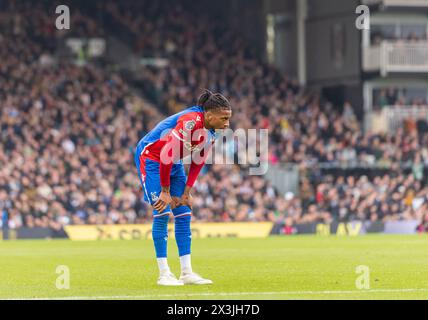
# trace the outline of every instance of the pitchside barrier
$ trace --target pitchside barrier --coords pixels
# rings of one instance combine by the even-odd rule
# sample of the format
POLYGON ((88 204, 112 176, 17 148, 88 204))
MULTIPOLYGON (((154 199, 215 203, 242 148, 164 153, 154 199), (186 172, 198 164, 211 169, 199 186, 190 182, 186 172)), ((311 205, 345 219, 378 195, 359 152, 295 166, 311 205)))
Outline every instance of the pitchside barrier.
MULTIPOLYGON (((108 239, 127 240, 151 239, 152 228, 152 224, 128 224, 126 225, 76 225, 66 226, 62 232, 53 230, 49 228, 22 228, 9 230, 8 235, 8 239, 27 239, 31 238, 36 239, 67 238, 74 240, 110 240, 108 239)), ((274 225, 272 222, 236 222, 234 223, 192 223, 191 228, 193 238, 226 237, 253 238, 261 238, 268 237, 272 230, 274 225)), ((174 224, 170 224, 168 228, 170 237, 174 238, 174 224)), ((0 239, 3 239, 3 237, 0 230, 0 239)))
POLYGON ((355 236, 370 233, 401 234, 413 234, 417 232, 417 226, 419 225, 419 221, 415 220, 409 220, 405 221, 390 221, 386 222, 378 221, 362 221, 340 222, 335 221, 330 224, 320 223, 299 224, 290 226, 288 226, 284 223, 276 223, 273 228, 270 234, 275 235, 311 234, 324 235, 355 236))
MULTIPOLYGON (((192 237, 197 238, 210 238, 226 237, 249 238, 264 238, 270 235, 282 235, 313 234, 323 236, 333 235, 342 236, 356 236, 371 233, 400 234, 416 234, 419 222, 415 220, 407 221, 392 221, 384 223, 380 221, 373 222, 369 221, 334 222, 330 224, 318 223, 300 224, 288 226, 283 223, 259 222, 204 223, 192 223, 192 237)), ((54 230, 50 228, 28 228, 10 229, 7 233, 7 238, 0 229, 0 241, 4 238, 9 239, 43 239, 66 238, 73 240, 128 240, 151 239, 151 224, 130 224, 126 225, 75 225, 67 226, 62 230, 54 230)), ((169 224, 169 233, 170 237, 174 238, 174 224, 169 224)))
MULTIPOLYGON (((65 230, 71 240, 91 240, 114 239, 151 239, 151 224, 140 224, 138 225, 103 225, 93 226, 89 225, 71 226, 65 227, 65 230)), ((269 236, 274 224, 270 222, 250 223, 244 223, 237 222, 235 223, 194 223, 191 225, 192 237, 196 238, 219 237, 261 238, 269 236)), ((174 225, 170 224, 168 229, 170 237, 174 238, 174 225)))

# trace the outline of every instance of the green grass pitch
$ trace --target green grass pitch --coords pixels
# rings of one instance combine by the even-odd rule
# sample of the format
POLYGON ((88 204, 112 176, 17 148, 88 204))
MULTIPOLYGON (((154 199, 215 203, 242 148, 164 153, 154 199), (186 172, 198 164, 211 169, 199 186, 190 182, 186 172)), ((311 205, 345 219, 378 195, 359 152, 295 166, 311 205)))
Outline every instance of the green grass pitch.
MULTIPOLYGON (((358 237, 314 236, 271 237, 263 239, 213 238, 193 240, 192 262, 194 271, 213 280, 214 284, 209 286, 163 287, 156 285, 157 269, 151 240, 100 241, 76 242, 65 240, 0 241, 0 267, 2 278, 0 282, 0 299, 43 298, 104 299, 316 299, 428 299, 428 235, 367 235, 358 237), (70 289, 56 289, 57 277, 62 275, 55 272, 58 265, 66 265, 69 269, 70 289), (370 289, 356 289, 356 280, 360 275, 355 272, 358 265, 368 266, 370 289)), ((169 240, 169 264, 175 274, 179 274, 179 263, 175 240, 169 240)))

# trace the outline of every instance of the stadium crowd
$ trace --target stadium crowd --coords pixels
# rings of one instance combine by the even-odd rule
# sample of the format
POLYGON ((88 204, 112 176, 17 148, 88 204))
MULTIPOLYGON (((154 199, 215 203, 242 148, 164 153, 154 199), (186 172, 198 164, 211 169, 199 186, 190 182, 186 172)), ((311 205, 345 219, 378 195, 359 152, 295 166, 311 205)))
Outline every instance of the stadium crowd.
MULTIPOLYGON (((136 34, 134 47, 137 53, 147 57, 154 56, 169 59, 169 67, 161 68, 146 67, 141 70, 149 92, 156 92, 155 102, 159 105, 163 105, 170 113, 178 111, 194 100, 194 92, 199 92, 201 87, 221 92, 231 97, 234 113, 232 120, 232 128, 269 128, 271 141, 270 157, 272 161, 304 163, 320 162, 353 163, 371 164, 377 162, 411 162, 420 150, 424 163, 428 164, 428 151, 419 147, 427 145, 428 140, 427 132, 406 132, 402 131, 392 134, 364 134, 350 104, 346 103, 342 112, 336 110, 329 104, 322 104, 317 97, 306 93, 295 80, 288 78, 276 69, 254 57, 240 37, 223 28, 221 22, 193 18, 195 14, 182 8, 179 3, 169 4, 167 14, 161 14, 162 5, 156 2, 143 1, 136 4, 128 1, 120 2, 110 1, 106 8, 120 21, 136 34), (154 25, 158 26, 154 35, 150 32, 154 25), (193 21, 192 25, 187 24, 189 20, 193 21), (135 14, 140 11, 144 14, 135 14)), ((391 103, 395 103, 396 93, 392 92, 391 103)))
MULTIPOLYGON (((318 192, 313 192, 313 205, 294 210, 297 221, 315 220, 320 214, 328 212, 334 216, 339 216, 336 194, 340 194, 342 209, 341 218, 406 218, 416 213, 412 206, 411 194, 418 195, 417 200, 427 195, 427 189, 423 187, 423 167, 428 165, 428 132, 426 123, 408 130, 401 129, 393 133, 364 133, 351 105, 347 102, 340 112, 327 103, 321 103, 317 98, 307 94, 297 83, 252 56, 251 52, 240 39, 227 30, 223 29, 221 24, 209 19, 195 19, 195 13, 184 9, 178 4, 169 7, 169 14, 161 14, 162 6, 156 3, 140 3, 141 8, 149 6, 147 16, 136 14, 140 6, 126 2, 110 2, 107 10, 117 19, 129 28, 135 36, 134 48, 141 56, 154 56, 169 59, 170 65, 165 68, 145 68, 143 72, 149 91, 157 91, 155 101, 160 105, 164 104, 167 110, 174 112, 185 106, 199 86, 226 93, 230 96, 234 110, 232 128, 270 128, 270 146, 269 159, 271 163, 286 162, 299 163, 302 169, 309 168, 315 164, 378 166, 391 169, 395 174, 376 176, 373 181, 365 181, 366 177, 360 177, 354 185, 350 176, 344 183, 345 187, 338 187, 339 182, 321 183, 316 189, 332 190, 332 194, 320 198, 318 192), (338 189, 357 190, 361 186, 367 187, 371 192, 356 196, 352 202, 349 191, 347 199, 338 189), (397 192, 406 194, 406 200, 397 205, 397 192), (395 181, 410 181, 398 190, 395 181), (401 167, 411 167, 412 174, 405 174, 401 167), (152 26, 160 26, 156 30, 156 37, 152 37, 152 26), (189 25, 190 19, 195 24, 189 25), (369 193, 371 198, 365 199, 369 193)), ((392 89, 382 91, 381 96, 385 95, 389 104, 406 103, 399 99, 396 90, 392 89)), ((424 104, 420 99, 412 103, 424 104)))
MULTIPOLYGON (((241 38, 217 22, 186 10, 177 2, 149 2, 155 7, 138 10, 146 2, 110 1, 105 7, 105 14, 109 14, 135 35, 136 42, 131 44, 139 55, 169 59, 169 64, 162 68, 145 67, 141 71, 146 97, 170 114, 194 102, 201 88, 219 91, 229 97, 233 108, 232 128, 269 129, 269 164, 286 162, 299 164, 302 178, 299 194, 281 194, 262 176, 252 176, 238 166, 208 165, 194 187, 194 218, 201 221, 285 221, 290 224, 320 221, 362 219, 378 220, 422 218, 428 207, 428 191, 423 170, 428 164, 428 133, 416 128, 411 132, 401 129, 393 134, 364 133, 351 105, 347 102, 340 111, 300 86, 275 68, 259 60, 241 38), (369 179, 363 175, 357 177, 341 175, 312 178, 310 171, 317 164, 379 166, 390 169, 388 174, 377 175, 369 179), (410 173, 401 168, 410 167, 410 173)), ((13 15, 4 7, 0 16, 1 27, 15 32, 0 34, 0 206, 9 209, 11 227, 32 226, 50 227, 57 229, 69 224, 104 224, 143 223, 151 220, 151 208, 145 204, 133 164, 133 149, 136 143, 162 116, 152 105, 134 94, 125 80, 117 73, 91 65, 80 67, 66 61, 55 61, 53 55, 57 41, 51 40, 65 35, 48 27, 48 19, 42 7, 30 7, 13 15)), ((79 18, 82 34, 98 32, 94 20, 82 14, 79 18)))
MULTIPOLYGON (((130 147, 153 121, 159 116, 153 108, 149 108, 131 93, 119 75, 106 73, 89 65, 85 67, 78 67, 65 61, 55 63, 50 50, 54 50, 56 32, 46 32, 45 24, 37 22, 48 20, 48 13, 38 6, 19 7, 19 19, 5 19, 14 15, 3 14, 1 22, 4 30, 18 30, 1 36, 0 61, 1 132, 0 161, 0 204, 9 210, 9 223, 10 227, 33 226, 60 228, 66 224, 97 223, 121 223, 138 220, 134 205, 138 199, 135 194, 135 176, 130 166, 132 159, 130 147)), ((84 18, 84 25, 90 25, 88 18, 84 18)))

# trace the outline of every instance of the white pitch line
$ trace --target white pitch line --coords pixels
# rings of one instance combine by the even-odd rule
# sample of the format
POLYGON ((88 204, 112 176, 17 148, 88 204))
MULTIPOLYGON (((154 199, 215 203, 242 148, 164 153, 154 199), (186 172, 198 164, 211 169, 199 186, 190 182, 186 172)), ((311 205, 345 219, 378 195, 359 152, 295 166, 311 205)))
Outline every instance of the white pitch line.
POLYGON ((141 299, 154 298, 183 297, 206 296, 234 296, 257 295, 312 295, 345 294, 383 293, 393 293, 416 292, 428 292, 428 288, 422 288, 418 289, 414 288, 410 288, 406 289, 386 289, 350 290, 310 291, 289 291, 267 292, 223 292, 215 293, 217 292, 203 293, 174 294, 140 295, 128 295, 106 296, 77 296, 63 297, 41 298, 25 298, 7 299, 10 300, 91 300, 124 299, 141 299))

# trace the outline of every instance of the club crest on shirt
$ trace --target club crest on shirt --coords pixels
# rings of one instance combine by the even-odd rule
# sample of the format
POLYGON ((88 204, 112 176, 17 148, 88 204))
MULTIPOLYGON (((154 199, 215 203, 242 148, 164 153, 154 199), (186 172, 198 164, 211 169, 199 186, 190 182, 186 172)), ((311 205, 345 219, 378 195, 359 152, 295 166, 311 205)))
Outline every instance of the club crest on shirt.
POLYGON ((188 130, 193 130, 193 127, 194 129, 196 123, 195 122, 194 120, 191 120, 184 123, 184 125, 185 129, 188 130))

